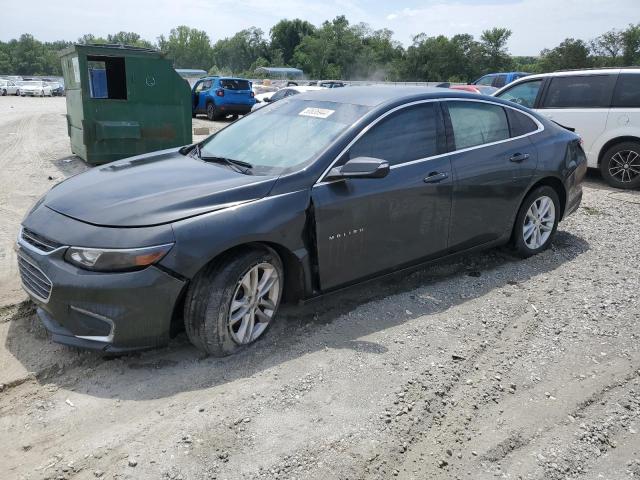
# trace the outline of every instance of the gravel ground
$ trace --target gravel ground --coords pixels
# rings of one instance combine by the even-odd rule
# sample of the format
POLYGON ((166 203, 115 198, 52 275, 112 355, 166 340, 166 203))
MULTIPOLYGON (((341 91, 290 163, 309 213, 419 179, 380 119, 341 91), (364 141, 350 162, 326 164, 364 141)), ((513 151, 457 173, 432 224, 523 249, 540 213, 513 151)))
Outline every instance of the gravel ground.
MULTIPOLYGON (((0 311, 0 389, 0 472, 8 479, 317 479, 386 479, 390 478, 469 479, 640 479, 640 319, 638 262, 640 258, 640 193, 609 190, 594 174, 587 182, 582 208, 563 223, 552 249, 522 262, 499 250, 457 258, 411 274, 366 284, 303 306, 286 306, 270 334, 251 349, 231 358, 217 359, 201 356, 181 334, 165 349, 110 359, 52 344, 34 318, 32 306, 18 297, 0 311)), ((60 164, 69 155, 64 125, 64 101, 5 117, 4 98, 0 98, 0 132, 15 124, 19 139, 0 138, 1 198, 3 238, 13 237, 23 211, 51 182, 45 178, 69 174, 60 164)), ((56 102, 60 99, 15 99, 19 102, 56 102)))

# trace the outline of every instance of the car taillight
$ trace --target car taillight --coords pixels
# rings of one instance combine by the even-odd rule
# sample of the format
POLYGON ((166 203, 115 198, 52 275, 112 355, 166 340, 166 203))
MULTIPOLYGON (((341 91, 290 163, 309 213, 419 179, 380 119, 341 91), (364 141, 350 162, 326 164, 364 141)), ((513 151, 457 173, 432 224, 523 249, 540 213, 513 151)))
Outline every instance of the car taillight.
POLYGON ((224 97, 224 90, 222 89, 218 89, 216 92, 216 96, 223 97, 224 97))

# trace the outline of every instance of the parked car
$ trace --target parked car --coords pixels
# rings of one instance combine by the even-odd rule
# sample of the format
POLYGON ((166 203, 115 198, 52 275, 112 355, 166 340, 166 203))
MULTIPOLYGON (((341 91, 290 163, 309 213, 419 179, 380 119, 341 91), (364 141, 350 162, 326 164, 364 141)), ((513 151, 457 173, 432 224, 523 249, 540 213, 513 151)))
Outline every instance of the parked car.
POLYGON ((611 186, 628 189, 640 187, 640 68, 568 71, 537 75, 522 79, 497 92, 495 96, 536 110, 559 124, 573 128, 582 137, 589 167, 599 168, 605 181, 611 186))
POLYGON ((497 91, 498 89, 494 87, 479 85, 451 85, 446 87, 454 90, 460 90, 478 94, 487 95, 491 95, 497 91))
POLYGON ((503 73, 493 73, 485 75, 481 77, 472 83, 472 85, 484 86, 488 86, 496 88, 501 88, 519 79, 530 75, 529 73, 521 72, 507 72, 503 73))
POLYGON ((65 94, 65 90, 63 85, 59 82, 47 82, 47 84, 51 87, 52 95, 55 96, 64 96, 65 94))
POLYGON ((229 355, 260 339, 274 321, 281 302, 315 297, 354 283, 463 252, 507 244, 522 258, 547 250, 561 220, 579 208, 586 162, 578 136, 526 108, 501 100, 436 88, 367 86, 307 92, 284 99, 235 122, 197 144, 133 157, 98 167, 65 180, 40 199, 23 220, 16 247, 23 287, 37 305, 38 315, 56 342, 106 351, 119 351, 164 345, 177 326, 184 324, 189 339, 200 349, 214 355, 229 355))
POLYGON ((0 79, 0 96, 13 95, 20 95, 20 88, 16 83, 11 80, 5 79, 0 79))
POLYGON ((276 92, 261 94, 256 96, 256 103, 253 107, 252 110, 258 109, 264 106, 268 103, 274 102, 300 93, 317 90, 322 90, 324 87, 312 86, 294 86, 280 89, 276 92))
POLYGON ((198 114, 206 114, 209 120, 215 120, 223 118, 229 115, 245 114, 250 112, 255 102, 255 95, 252 89, 252 85, 250 81, 242 78, 222 77, 213 76, 215 77, 206 77, 197 81, 192 90, 192 114, 194 118, 198 114))
POLYGON ((325 81, 320 81, 318 82, 318 86, 325 88, 338 88, 347 86, 347 83, 342 81, 332 80, 323 80, 325 81))
POLYGON ((34 80, 26 80, 17 83, 19 87, 21 96, 52 96, 52 90, 50 86, 46 83, 42 81, 34 80))

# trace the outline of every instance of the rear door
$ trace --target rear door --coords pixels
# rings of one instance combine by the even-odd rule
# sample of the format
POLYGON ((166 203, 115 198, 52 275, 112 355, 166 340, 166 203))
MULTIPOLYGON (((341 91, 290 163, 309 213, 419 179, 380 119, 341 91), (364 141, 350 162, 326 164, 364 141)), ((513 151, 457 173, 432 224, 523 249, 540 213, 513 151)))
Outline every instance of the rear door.
POLYGON ((439 103, 430 101, 400 108, 382 117, 341 155, 336 165, 341 165, 350 159, 363 156, 384 159, 390 163, 391 169, 387 177, 375 179, 352 179, 317 183, 312 190, 312 199, 315 213, 317 248, 321 288, 325 290, 426 258, 441 255, 447 247, 452 188, 450 158, 445 154, 446 146, 442 113, 439 103))
POLYGON ((599 136, 605 131, 612 97, 617 77, 617 72, 609 74, 557 76, 551 77, 543 95, 539 109, 541 113, 561 125, 573 128, 583 138, 583 146, 591 166, 597 162, 598 152, 592 150, 599 136))
MULTIPOLYGON (((450 247, 454 250, 462 250, 500 239, 509 232, 522 194, 535 170, 537 162, 537 152, 525 131, 528 127, 511 133, 507 108, 489 102, 469 101, 448 101, 447 105, 449 125, 454 141, 454 151, 451 156, 454 181, 450 236, 450 247)), ((531 121, 537 130, 538 125, 531 121)))
POLYGON ((240 79, 220 79, 220 86, 224 91, 224 95, 225 103, 232 104, 249 104, 251 101, 251 84, 248 80, 240 79))

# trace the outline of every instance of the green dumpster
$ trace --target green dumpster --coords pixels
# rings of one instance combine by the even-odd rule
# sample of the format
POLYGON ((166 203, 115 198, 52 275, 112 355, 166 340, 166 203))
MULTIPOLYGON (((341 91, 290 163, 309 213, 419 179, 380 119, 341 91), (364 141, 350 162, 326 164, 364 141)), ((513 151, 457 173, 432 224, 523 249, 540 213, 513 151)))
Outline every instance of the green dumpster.
POLYGON ((189 85, 174 69, 170 61, 156 50, 118 45, 76 45, 60 53, 66 90, 67 122, 72 151, 90 164, 100 164, 131 156, 192 143, 191 93, 189 85))

